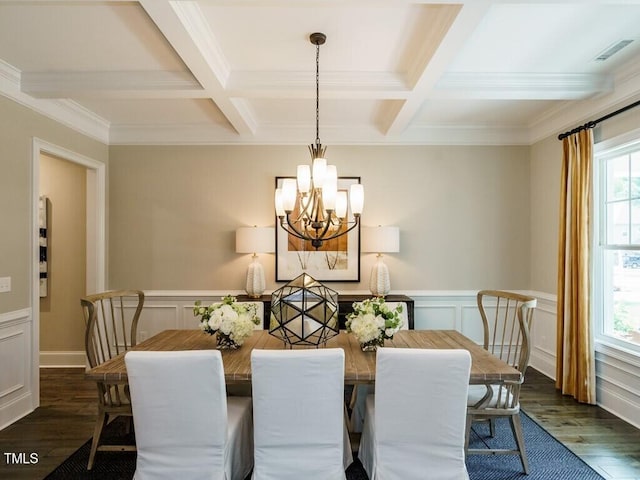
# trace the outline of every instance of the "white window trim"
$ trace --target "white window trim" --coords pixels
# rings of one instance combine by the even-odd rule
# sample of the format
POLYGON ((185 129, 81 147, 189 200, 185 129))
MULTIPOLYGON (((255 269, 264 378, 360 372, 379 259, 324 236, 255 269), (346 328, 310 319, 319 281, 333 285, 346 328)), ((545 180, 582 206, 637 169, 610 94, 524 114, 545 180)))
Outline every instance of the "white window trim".
MULTIPOLYGON (((611 355, 614 351, 628 360, 632 358, 640 358, 640 347, 604 334, 603 315, 604 308, 603 289, 604 280, 600 274, 603 268, 603 250, 600 246, 600 240, 603 236, 603 231, 606 227, 602 224, 603 212, 603 205, 601 199, 604 179, 603 170, 603 161, 607 159, 640 149, 640 129, 635 129, 620 135, 594 144, 594 164, 593 169, 594 179, 594 224, 598 230, 594 232, 593 240, 592 283, 593 294, 591 307, 592 313, 594 344, 596 352, 603 353, 611 355)), ((622 250, 626 246, 620 246, 622 250)))

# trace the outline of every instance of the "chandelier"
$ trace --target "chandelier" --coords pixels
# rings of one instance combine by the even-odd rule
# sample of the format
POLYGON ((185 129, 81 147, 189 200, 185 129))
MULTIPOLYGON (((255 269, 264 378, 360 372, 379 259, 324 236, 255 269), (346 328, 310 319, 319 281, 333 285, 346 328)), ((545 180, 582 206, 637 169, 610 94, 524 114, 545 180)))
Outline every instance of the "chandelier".
POLYGON ((298 165, 296 179, 290 178, 283 179, 282 188, 277 188, 275 194, 275 207, 280 226, 290 234, 300 239, 309 241, 316 250, 322 246, 324 242, 345 235, 359 225, 364 202, 364 193, 362 184, 351 184, 349 194, 344 190, 338 190, 338 178, 336 165, 328 165, 324 155, 327 147, 321 144, 319 136, 319 47, 326 42, 326 36, 322 33, 314 33, 310 35, 310 42, 316 46, 316 135, 315 144, 308 145, 312 160, 311 165, 298 165), (354 219, 349 219, 348 204, 350 208, 354 219))

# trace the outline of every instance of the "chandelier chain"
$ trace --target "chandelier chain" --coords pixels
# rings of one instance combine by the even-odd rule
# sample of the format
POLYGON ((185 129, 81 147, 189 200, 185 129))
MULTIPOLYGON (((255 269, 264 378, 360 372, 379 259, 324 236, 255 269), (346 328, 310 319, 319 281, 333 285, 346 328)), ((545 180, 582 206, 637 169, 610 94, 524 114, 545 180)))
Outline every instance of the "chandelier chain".
POLYGON ((316 145, 320 145, 319 130, 319 57, 320 45, 316 43, 316 145))

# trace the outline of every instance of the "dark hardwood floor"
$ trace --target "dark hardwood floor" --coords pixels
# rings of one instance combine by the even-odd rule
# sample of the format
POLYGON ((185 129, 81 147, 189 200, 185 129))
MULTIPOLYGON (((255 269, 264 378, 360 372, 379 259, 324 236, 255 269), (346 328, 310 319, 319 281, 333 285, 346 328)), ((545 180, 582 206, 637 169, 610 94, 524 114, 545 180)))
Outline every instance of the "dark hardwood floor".
MULTIPOLYGON (((0 480, 23 480, 42 479, 92 436, 96 411, 96 390, 94 384, 84 381, 84 369, 41 369, 41 405, 36 411, 0 432, 0 480), (37 463, 32 460, 31 454, 37 454, 37 463)), ((640 480, 640 431, 627 423, 598 407, 582 405, 558 393, 552 381, 535 370, 529 369, 522 394, 522 408, 548 431, 570 448, 607 479, 618 480, 640 480)))
POLYGON ((84 379, 84 369, 73 368, 61 369, 48 369, 42 368, 40 378, 41 398, 40 407, 30 414, 0 432, 0 480, 21 480, 42 479, 69 456, 92 436, 97 410, 97 390, 95 384, 84 379), (7 453, 25 453, 29 462, 31 453, 38 454, 37 463, 24 464, 16 464, 7 457, 7 453))
POLYGON ((533 369, 528 369, 526 375, 525 382, 521 395, 521 405, 523 410, 539 424, 581 458, 605 478, 615 480, 640 480, 640 430, 599 407, 581 404, 557 391, 552 380, 533 369))

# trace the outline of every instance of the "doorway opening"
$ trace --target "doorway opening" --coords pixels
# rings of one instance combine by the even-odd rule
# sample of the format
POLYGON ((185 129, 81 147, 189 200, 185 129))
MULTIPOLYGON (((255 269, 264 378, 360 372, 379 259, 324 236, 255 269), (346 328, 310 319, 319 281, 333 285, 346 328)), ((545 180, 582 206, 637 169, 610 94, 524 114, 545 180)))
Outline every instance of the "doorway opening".
POLYGON ((90 158, 34 137, 32 148, 32 261, 31 267, 32 341, 31 349, 32 365, 31 375, 33 399, 39 404, 40 333, 40 228, 39 222, 40 192, 40 165, 41 155, 48 155, 86 167, 86 289, 87 293, 104 291, 106 282, 105 260, 106 256, 106 195, 105 164, 90 158))

